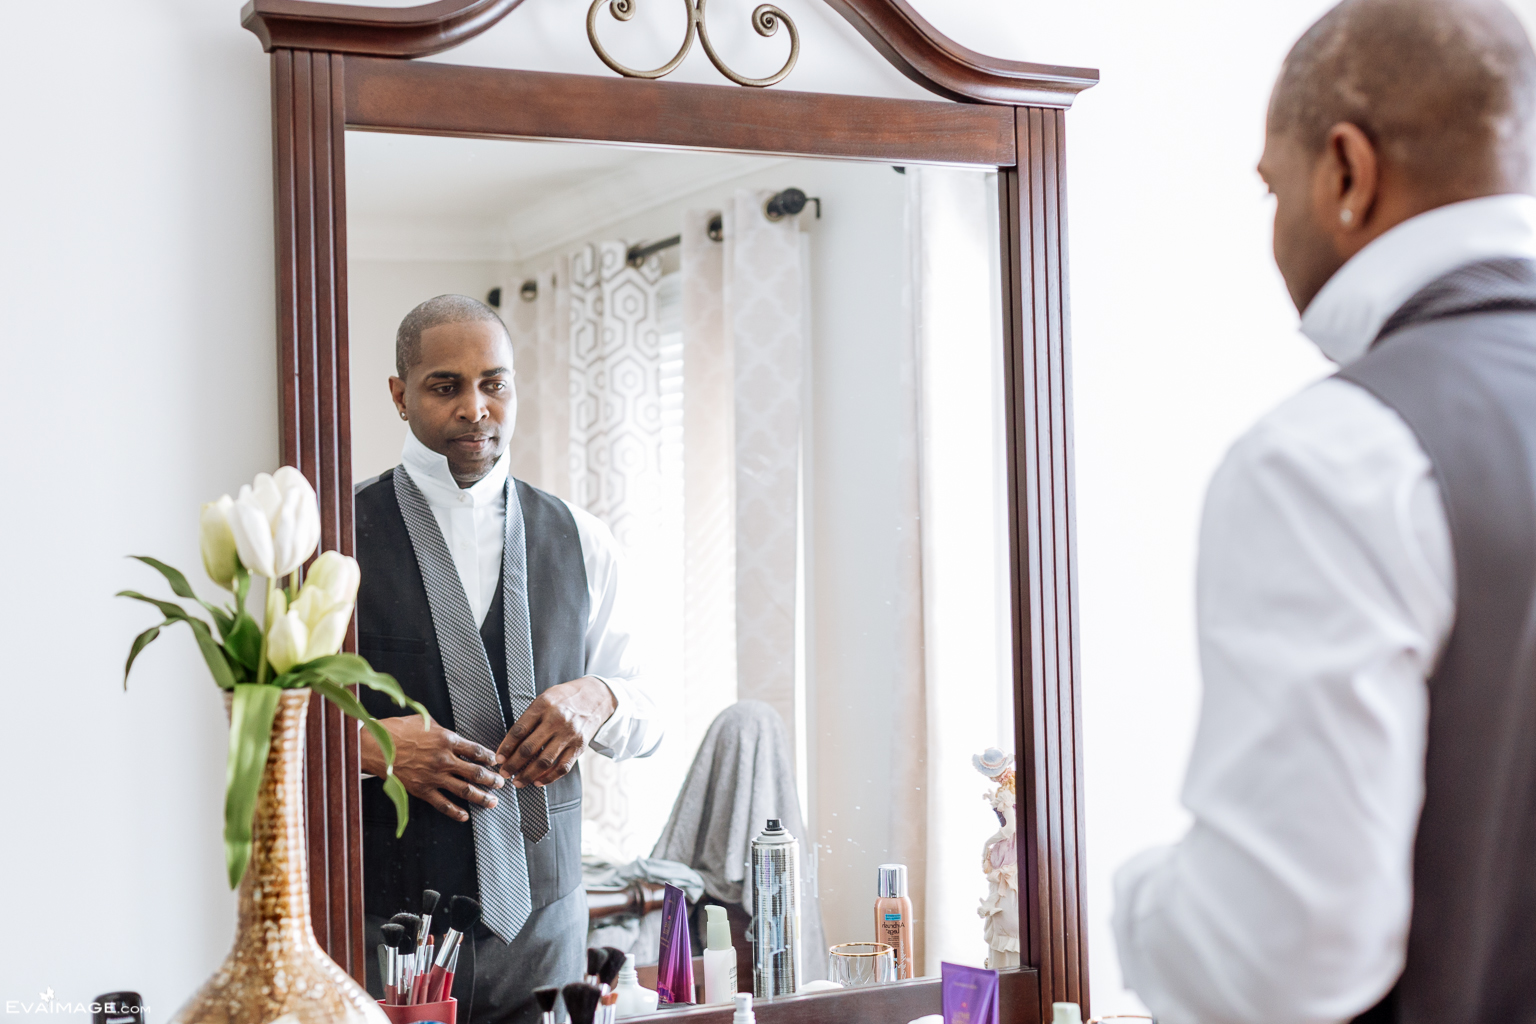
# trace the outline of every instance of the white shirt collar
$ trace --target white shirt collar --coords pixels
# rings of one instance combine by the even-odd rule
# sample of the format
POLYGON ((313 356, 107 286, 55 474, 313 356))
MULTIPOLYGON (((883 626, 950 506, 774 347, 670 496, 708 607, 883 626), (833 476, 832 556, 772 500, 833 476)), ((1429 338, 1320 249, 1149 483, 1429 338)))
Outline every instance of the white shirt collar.
POLYGON ((1389 317, 1424 286, 1467 263, 1500 257, 1536 258, 1536 196, 1508 193, 1455 203, 1422 213, 1390 229, 1346 262, 1321 289, 1302 315, 1301 330, 1330 359, 1344 366, 1363 356, 1389 317))
POLYGON ((430 450, 408 428, 402 452, 402 463, 412 479, 420 489, 430 505, 448 508, 476 508, 503 502, 509 471, 510 449, 506 450, 484 477, 469 488, 460 488, 450 472, 447 457, 430 450))

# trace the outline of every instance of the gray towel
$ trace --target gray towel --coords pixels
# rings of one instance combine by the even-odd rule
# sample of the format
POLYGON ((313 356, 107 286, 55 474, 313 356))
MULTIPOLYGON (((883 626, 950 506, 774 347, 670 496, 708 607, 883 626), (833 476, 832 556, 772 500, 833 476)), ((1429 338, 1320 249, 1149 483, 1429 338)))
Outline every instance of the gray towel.
POLYGON ((826 978, 826 950, 813 874, 812 839, 806 833, 797 794, 793 763, 784 725, 777 711, 763 701, 741 701, 724 710, 710 725, 686 777, 667 824, 650 856, 685 863, 703 875, 705 892, 719 900, 742 905, 749 915, 752 911, 750 885, 744 885, 749 875, 752 839, 761 832, 769 818, 777 818, 800 843, 801 860, 802 978, 807 981, 826 978))
POLYGON ((696 903, 704 894, 704 883, 702 877, 687 865, 674 861, 652 858, 639 858, 623 865, 615 865, 590 856, 582 856, 583 886, 588 890, 624 890, 637 881, 655 884, 670 884, 683 889, 689 902, 696 903))

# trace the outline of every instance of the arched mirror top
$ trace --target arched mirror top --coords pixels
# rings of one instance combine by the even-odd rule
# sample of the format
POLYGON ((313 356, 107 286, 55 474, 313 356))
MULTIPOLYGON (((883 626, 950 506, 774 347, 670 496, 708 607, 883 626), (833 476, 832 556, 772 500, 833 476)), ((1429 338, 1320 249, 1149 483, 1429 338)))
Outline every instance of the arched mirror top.
MULTIPOLYGON (((892 65, 917 84, 950 101, 1068 108, 1078 93, 1098 83, 1097 70, 1005 60, 975 52, 944 36, 903 0, 826 0, 829 6, 849 22, 892 65)), ((250 0, 242 10, 242 24, 259 37, 265 50, 290 49, 409 59, 441 53, 486 32, 524 0, 444 0, 407 8, 372 7, 298 0, 250 0)))

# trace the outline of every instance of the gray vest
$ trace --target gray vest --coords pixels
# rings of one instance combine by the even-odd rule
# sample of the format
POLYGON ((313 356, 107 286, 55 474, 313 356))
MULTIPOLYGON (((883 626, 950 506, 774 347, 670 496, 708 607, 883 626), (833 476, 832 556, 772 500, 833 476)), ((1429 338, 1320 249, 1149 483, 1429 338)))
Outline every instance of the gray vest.
POLYGON ((1426 793, 1414 850, 1412 916, 1405 970, 1390 995, 1361 1020, 1429 1024, 1536 1021, 1536 604, 1536 262, 1504 258, 1465 266, 1424 288, 1387 322, 1369 353, 1337 375, 1364 388, 1402 416, 1428 454, 1444 501, 1456 563, 1456 622, 1429 686, 1430 709, 1425 769, 1426 793))
MULTIPOLYGON (((426 593, 394 490, 391 471, 357 486, 354 501, 355 547, 362 574, 358 603, 358 650, 376 670, 390 674, 446 728, 454 728, 453 714, 426 593)), ((424 887, 449 895, 479 893, 472 825, 454 821, 413 795, 410 800, 410 822, 403 836, 396 838, 394 809, 377 779, 362 784, 365 911, 386 918, 402 910, 416 911, 424 887)), ((561 500, 517 480, 516 491, 524 513, 527 542, 529 603, 537 692, 585 674, 585 632, 590 606, 584 560, 575 520, 561 500)), ((534 910, 545 907, 580 884, 581 784, 578 770, 548 785, 550 836, 525 848, 534 910)), ((504 720, 512 720, 505 673, 500 587, 480 632, 501 700, 504 720)), ((359 698, 376 717, 402 714, 383 696, 364 689, 359 698)))

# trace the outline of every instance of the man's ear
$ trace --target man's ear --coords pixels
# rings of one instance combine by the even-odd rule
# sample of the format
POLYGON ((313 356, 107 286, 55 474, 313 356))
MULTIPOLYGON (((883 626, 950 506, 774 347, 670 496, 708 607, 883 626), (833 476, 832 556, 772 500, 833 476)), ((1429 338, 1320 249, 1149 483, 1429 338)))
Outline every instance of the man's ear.
POLYGON ((1334 239, 1341 252, 1351 253, 1361 247, 1363 239, 1373 234, 1372 219, 1377 210, 1380 179, 1380 164, 1374 144, 1361 128, 1349 122, 1342 122, 1330 128, 1314 182, 1314 211, 1321 225, 1334 239))
POLYGON ((405 401, 406 382, 398 376, 390 376, 389 381, 389 386, 391 397, 403 421, 409 417, 405 401))

